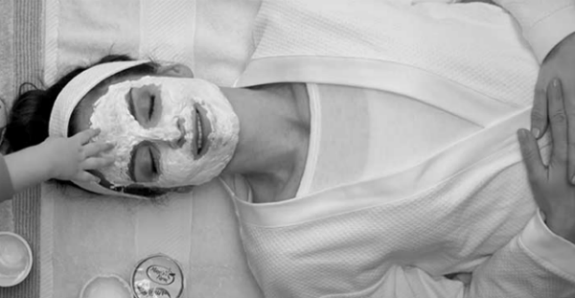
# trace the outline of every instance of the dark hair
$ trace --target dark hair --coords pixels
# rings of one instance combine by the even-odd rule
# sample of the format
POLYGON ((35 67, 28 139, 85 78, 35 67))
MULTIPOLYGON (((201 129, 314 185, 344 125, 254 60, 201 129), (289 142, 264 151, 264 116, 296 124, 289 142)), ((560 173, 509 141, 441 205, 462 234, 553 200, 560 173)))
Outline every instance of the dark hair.
MULTIPOLYGON (((53 85, 45 89, 41 89, 30 83, 25 83, 20 86, 19 94, 14 103, 11 109, 8 122, 5 133, 5 140, 8 144, 8 148, 9 152, 15 152, 31 146, 38 145, 48 138, 49 122, 51 112, 57 97, 64 87, 74 78, 87 69, 93 66, 105 63, 123 61, 135 60, 126 55, 107 55, 97 62, 87 67, 78 67, 62 77, 53 85), (22 91, 28 86, 32 87, 32 90, 22 91)), ((114 189, 109 182, 104 179, 98 172, 92 173, 103 179, 101 185, 120 192, 141 196, 154 197, 163 195, 170 191, 169 189, 152 188, 148 188, 136 185, 114 189)), ((159 65, 153 61, 130 68, 113 76, 115 78, 131 75, 140 74, 155 74, 159 65)), ((74 134, 77 130, 70 120, 69 134, 74 134)), ((72 120, 77 111, 78 105, 72 116, 72 120)))
MULTIPOLYGON (((23 83, 20 87, 19 94, 14 103, 11 109, 8 123, 6 127, 5 138, 8 143, 10 152, 18 151, 25 148, 39 144, 45 140, 48 136, 48 130, 50 115, 56 99, 58 95, 67 84, 78 75, 90 67, 100 64, 113 62, 134 60, 126 55, 107 55, 97 62, 87 67, 78 67, 62 77, 53 85, 45 89, 39 88, 33 84, 29 83, 23 83), (32 90, 24 91, 27 87, 32 87, 32 90)), ((151 74, 156 72, 157 64, 153 62, 149 62, 126 70, 115 75, 114 77, 119 77, 134 74, 151 74)), ((70 127, 69 131, 75 131, 74 127, 70 127)))

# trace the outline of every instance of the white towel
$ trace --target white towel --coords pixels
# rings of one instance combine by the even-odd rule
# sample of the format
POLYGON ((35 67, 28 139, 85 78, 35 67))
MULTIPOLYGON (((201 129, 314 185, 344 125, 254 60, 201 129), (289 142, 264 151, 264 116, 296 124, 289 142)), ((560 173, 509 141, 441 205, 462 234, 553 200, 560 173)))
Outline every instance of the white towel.
MULTIPOLYGON (((143 202, 90 195, 81 190, 46 184, 42 186, 41 297, 77 297, 82 284, 98 273, 115 273, 129 280, 129 274, 138 259, 152 253, 163 252, 177 259, 182 265, 187 278, 185 297, 262 297, 247 268, 237 232, 237 225, 228 196, 216 182, 196 188, 193 193, 175 195, 163 205, 158 206, 143 202)), ((261 1, 189 0, 103 0, 95 1, 81 0, 46 0, 45 81, 50 84, 77 65, 87 65, 110 53, 184 63, 193 69, 196 75, 222 85, 231 85, 252 53, 251 26, 261 1)))

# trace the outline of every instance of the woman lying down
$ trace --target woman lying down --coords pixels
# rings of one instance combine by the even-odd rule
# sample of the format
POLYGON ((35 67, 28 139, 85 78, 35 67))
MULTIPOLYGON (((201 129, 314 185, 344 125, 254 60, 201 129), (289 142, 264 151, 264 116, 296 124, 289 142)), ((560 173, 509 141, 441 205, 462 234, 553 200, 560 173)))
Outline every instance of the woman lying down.
POLYGON ((102 129, 95 140, 115 143, 115 164, 93 173, 102 179, 99 184, 77 183, 81 187, 97 193, 143 197, 157 196, 219 178, 234 201, 245 251, 252 271, 265 297, 575 297, 575 226, 566 219, 575 217, 573 206, 542 215, 550 201, 560 196, 573 197, 573 189, 566 180, 567 131, 560 83, 548 87, 549 115, 559 115, 551 124, 552 144, 546 137, 538 141, 545 159, 551 154, 549 169, 540 162, 536 139, 526 130, 517 131, 528 126, 538 64, 520 36, 510 16, 497 7, 480 4, 450 5, 438 3, 411 5, 405 1, 308 1, 264 1, 257 17, 254 34, 257 50, 234 88, 220 87, 194 76, 187 66, 130 60, 124 56, 110 56, 86 69, 81 67, 41 94, 25 92, 15 103, 7 133, 11 143, 23 147, 38 143, 49 135, 70 136, 89 127, 102 129), (45 117, 49 128, 18 116, 34 101, 54 102, 52 110, 37 110, 37 117, 45 117), (33 134, 31 142, 18 144, 18 137, 27 130, 33 134), (528 172, 522 163, 519 142, 527 155, 528 172), (465 272, 471 279, 446 278, 465 272))

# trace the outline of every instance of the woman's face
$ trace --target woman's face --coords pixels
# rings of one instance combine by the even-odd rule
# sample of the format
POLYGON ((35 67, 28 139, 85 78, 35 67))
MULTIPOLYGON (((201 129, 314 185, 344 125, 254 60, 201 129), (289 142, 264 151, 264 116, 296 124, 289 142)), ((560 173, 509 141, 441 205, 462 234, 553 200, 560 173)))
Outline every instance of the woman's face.
POLYGON ((149 187, 169 188, 181 186, 202 184, 219 175, 232 157, 238 140, 239 128, 238 119, 227 99, 216 86, 206 81, 178 75, 163 76, 159 75, 149 76, 133 75, 114 80, 93 90, 84 98, 79 106, 78 118, 75 122, 80 130, 91 128, 100 128, 101 132, 96 140, 115 143, 115 149, 108 154, 115 154, 115 161, 113 165, 100 170, 106 180, 114 185, 123 186, 137 184, 149 187))

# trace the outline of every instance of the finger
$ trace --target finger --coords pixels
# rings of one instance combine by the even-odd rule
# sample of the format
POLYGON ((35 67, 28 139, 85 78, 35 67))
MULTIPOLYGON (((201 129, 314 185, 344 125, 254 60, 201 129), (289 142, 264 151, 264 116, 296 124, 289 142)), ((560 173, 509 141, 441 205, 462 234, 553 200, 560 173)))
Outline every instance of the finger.
POLYGON ((89 143, 83 146, 84 159, 85 158, 86 158, 94 156, 99 154, 100 153, 105 152, 114 148, 114 145, 109 143, 95 142, 97 143, 89 143))
POLYGON ((72 137, 78 139, 82 145, 84 145, 91 141, 90 140, 96 136, 100 133, 100 129, 99 128, 95 129, 88 129, 78 133, 72 137))
POLYGON ((462 282, 467 285, 470 284, 470 283, 472 279, 472 274, 470 273, 458 273, 454 278, 454 280, 458 280, 462 282))
POLYGON ((114 159, 110 157, 103 158, 101 157, 94 157, 84 160, 81 164, 81 168, 84 170, 93 170, 109 166, 113 164, 114 163, 114 159))
POLYGON ((548 109, 553 145, 551 156, 550 166, 566 166, 568 149, 567 144, 567 119, 563 101, 562 88, 561 83, 559 79, 553 79, 547 88, 548 100, 548 109))
POLYGON ((100 179, 97 177, 85 171, 81 171, 73 177, 73 181, 89 183, 91 182, 98 183, 100 182, 100 179))
POLYGON ((547 108, 547 96, 546 91, 544 87, 537 87, 535 91, 535 95, 534 102, 531 115, 531 131, 537 139, 541 137, 545 132, 547 128, 548 121, 547 108))
POLYGON ((545 177, 546 173, 546 169, 543 163, 540 152, 539 147, 535 138, 527 129, 521 129, 517 132, 524 164, 526 168, 529 180, 533 184, 538 183, 545 177))
POLYGON ((572 184, 575 184, 575 119, 575 85, 571 84, 562 85, 563 95, 565 108, 567 116, 568 132, 568 178, 572 184))

